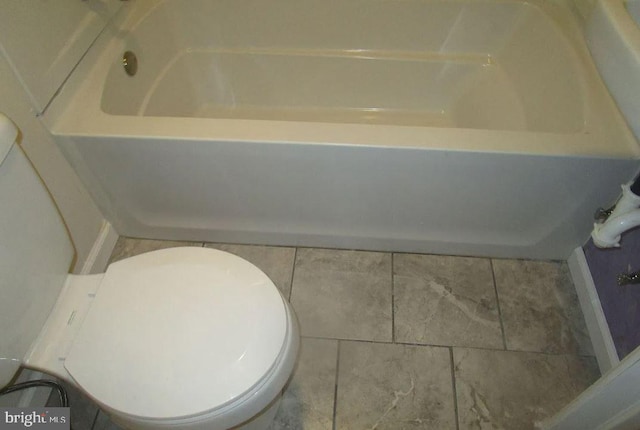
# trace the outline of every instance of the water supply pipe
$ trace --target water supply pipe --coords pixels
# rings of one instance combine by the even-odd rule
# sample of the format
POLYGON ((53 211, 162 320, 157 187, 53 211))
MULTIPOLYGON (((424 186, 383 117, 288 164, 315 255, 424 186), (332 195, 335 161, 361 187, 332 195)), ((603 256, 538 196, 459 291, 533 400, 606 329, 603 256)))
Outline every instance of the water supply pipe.
POLYGON ((593 241, 596 246, 603 248, 619 247, 621 235, 625 232, 640 225, 640 175, 630 184, 622 185, 622 195, 616 204, 615 208, 604 222, 595 224, 592 234, 593 241))

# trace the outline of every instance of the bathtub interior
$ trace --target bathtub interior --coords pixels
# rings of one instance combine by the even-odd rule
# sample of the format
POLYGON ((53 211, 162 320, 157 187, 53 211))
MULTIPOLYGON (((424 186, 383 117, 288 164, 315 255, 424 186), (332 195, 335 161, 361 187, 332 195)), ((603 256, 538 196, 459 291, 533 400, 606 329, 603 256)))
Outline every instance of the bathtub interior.
POLYGON ((266 2, 255 0, 192 0, 186 8, 182 2, 160 2, 132 31, 123 33, 125 49, 134 51, 140 60, 139 73, 133 77, 127 76, 115 55, 107 76, 100 107, 106 114, 134 116, 218 118, 377 124, 571 133, 581 130, 584 123, 583 83, 576 71, 579 62, 567 39, 538 7, 524 2, 416 0, 281 0, 266 2))

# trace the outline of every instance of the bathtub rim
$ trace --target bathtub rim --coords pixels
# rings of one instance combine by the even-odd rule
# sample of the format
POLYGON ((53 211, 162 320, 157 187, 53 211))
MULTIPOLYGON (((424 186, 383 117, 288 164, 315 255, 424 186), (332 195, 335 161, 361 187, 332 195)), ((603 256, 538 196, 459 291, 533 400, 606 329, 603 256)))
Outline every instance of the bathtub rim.
POLYGON ((192 141, 243 142, 279 144, 352 146, 390 148, 406 148, 455 152, 499 153, 546 156, 640 159, 640 149, 630 133, 626 136, 629 145, 620 144, 608 146, 606 142, 591 136, 588 131, 570 134, 497 130, 402 126, 255 120, 161 117, 123 117, 101 114, 90 119, 89 124, 75 115, 76 121, 55 123, 49 130, 57 137, 105 137, 130 139, 132 143, 137 139, 153 138, 161 140, 192 141), (215 135, 210 131, 215 128, 215 135))

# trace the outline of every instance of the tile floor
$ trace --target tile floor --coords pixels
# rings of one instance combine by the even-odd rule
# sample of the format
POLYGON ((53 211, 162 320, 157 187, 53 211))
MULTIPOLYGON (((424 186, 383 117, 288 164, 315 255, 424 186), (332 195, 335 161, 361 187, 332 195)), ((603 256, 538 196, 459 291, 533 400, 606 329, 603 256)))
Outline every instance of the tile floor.
MULTIPOLYGON (((281 408, 271 430, 448 429, 532 429, 537 421, 552 415, 600 376, 565 263, 321 249, 156 241, 120 238, 111 261, 156 249, 182 245, 214 247, 239 255, 261 268, 291 302, 299 318, 303 340, 297 369, 286 390, 281 408)), ((118 430, 117 426, 93 404, 73 392, 74 430, 118 430)))

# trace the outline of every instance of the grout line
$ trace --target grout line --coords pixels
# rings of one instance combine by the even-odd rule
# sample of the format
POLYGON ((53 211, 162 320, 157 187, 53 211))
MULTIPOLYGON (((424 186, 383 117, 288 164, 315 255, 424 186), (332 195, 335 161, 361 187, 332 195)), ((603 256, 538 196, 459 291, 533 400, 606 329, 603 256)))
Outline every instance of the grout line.
POLYGON ((498 349, 486 347, 472 346, 456 345, 434 344, 426 344, 406 342, 398 342, 397 344, 401 345, 414 346, 422 346, 436 348, 461 348, 478 350, 487 351, 499 351, 504 352, 504 349, 498 349))
POLYGON ((294 249, 293 263, 292 264, 291 277, 289 281, 289 287, 288 302, 291 303, 292 294, 293 290, 293 282, 294 278, 297 259, 298 249, 300 248, 296 247, 294 249))
POLYGON ((589 358, 594 358, 594 356, 590 355, 577 354, 568 352, 561 352, 557 353, 531 350, 509 350, 486 347, 458 345, 432 344, 426 344, 406 342, 398 342, 394 343, 387 341, 368 340, 362 339, 340 338, 306 335, 301 335, 302 338, 325 340, 332 340, 340 342, 354 342, 371 344, 390 345, 398 345, 435 348, 456 348, 482 351, 505 352, 515 354, 533 354, 550 357, 557 356, 567 356, 589 358))
POLYGON ((392 343, 396 343, 395 334, 395 292, 394 271, 394 267, 395 253, 391 253, 391 310, 391 314, 392 318, 391 325, 392 334, 391 339, 392 339, 392 343))
POLYGON ((455 376, 455 364, 454 360, 453 347, 449 347, 450 356, 451 372, 452 386, 453 402, 454 406, 454 410, 456 429, 459 430, 460 426, 459 423, 459 413, 457 399, 456 379, 455 376))
POLYGON ((97 423, 98 417, 100 413, 100 410, 99 407, 95 414, 94 418, 91 425, 91 429, 95 429, 97 423))
MULTIPOLYGON (((357 251, 373 253, 391 253, 404 254, 427 255, 446 257, 457 257, 483 259, 505 259, 517 261, 549 262, 566 263, 567 260, 551 259, 525 258, 503 257, 495 257, 473 254, 458 254, 434 253, 415 251, 408 251, 384 249, 359 248, 341 247, 317 246, 310 245, 278 244, 243 242, 221 241, 204 241, 205 248, 207 244, 228 245, 259 246, 277 248, 298 248, 322 250, 349 251, 357 251)), ((156 239, 148 237, 120 236, 120 238, 136 240, 147 240, 170 241, 172 240, 156 239)), ((201 242, 199 241, 189 241, 175 240, 179 242, 201 242)))
MULTIPOLYGON (((302 338, 319 339, 340 341, 349 342, 358 342, 365 343, 382 344, 391 345, 394 344, 390 341, 371 340, 363 339, 345 338, 331 337, 308 335, 301 335, 302 338)), ((448 345, 433 345, 411 344, 407 345, 426 346, 431 346, 448 347, 448 345)))
POLYGON ((332 430, 336 430, 336 424, 337 406, 338 384, 338 379, 340 364, 340 355, 341 345, 342 341, 338 340, 337 350, 336 363, 335 381, 334 386, 334 396, 333 409, 332 426, 332 430))
POLYGON ((493 259, 489 259, 492 276, 496 301, 499 317, 503 343, 504 350, 506 351, 507 347, 505 331, 504 326, 503 317, 500 304, 500 299, 498 294, 496 277, 493 263, 493 259))

